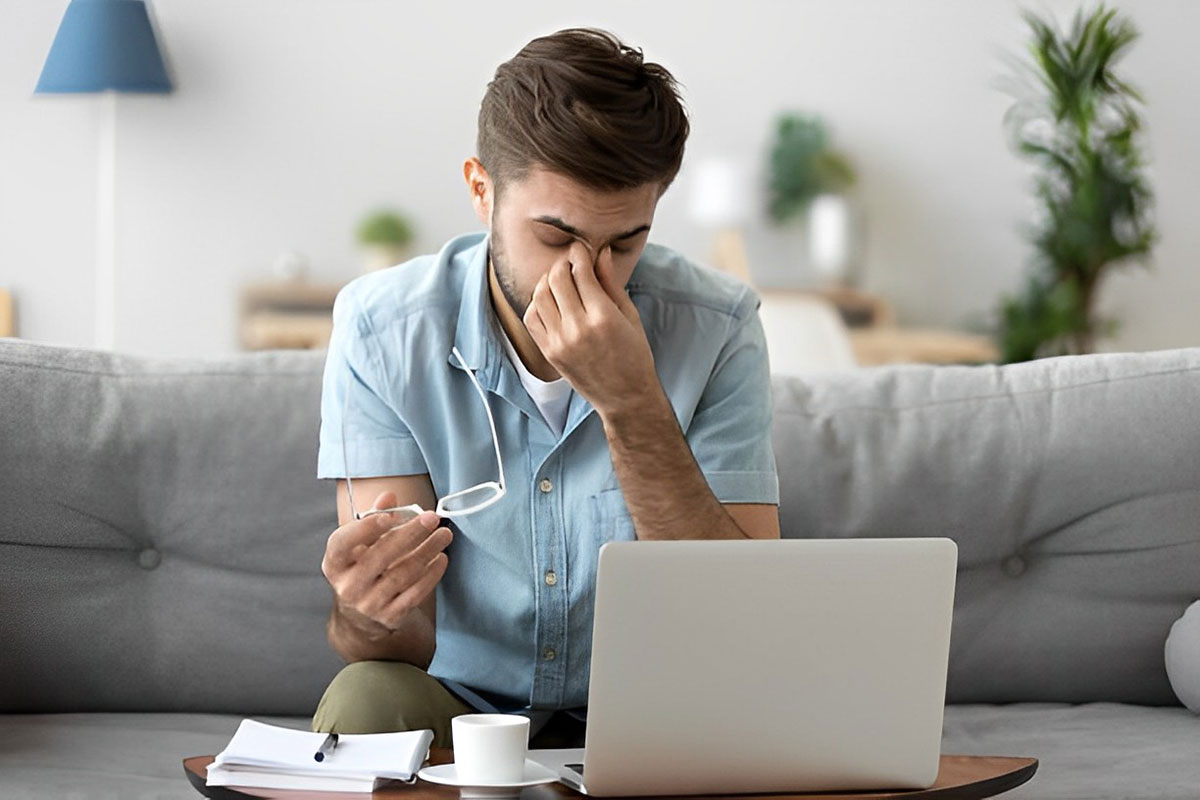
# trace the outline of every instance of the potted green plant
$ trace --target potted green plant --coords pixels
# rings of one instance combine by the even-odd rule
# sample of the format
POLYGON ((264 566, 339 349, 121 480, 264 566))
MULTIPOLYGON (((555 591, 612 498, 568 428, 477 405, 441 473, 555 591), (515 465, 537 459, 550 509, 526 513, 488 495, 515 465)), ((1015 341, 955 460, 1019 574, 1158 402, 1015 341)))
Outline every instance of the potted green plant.
POLYGON ((365 251, 366 270, 385 268, 405 261, 410 255, 411 246, 414 239, 414 226, 406 216, 399 212, 391 209, 379 209, 366 216, 360 223, 356 231, 358 241, 365 251))
POLYGON ((1140 93, 1113 70, 1139 35, 1130 20, 1101 5, 1090 13, 1077 11, 1068 31, 1062 31, 1049 21, 1027 11, 1024 16, 1032 32, 1029 63, 1017 62, 1017 87, 1027 87, 1007 113, 1004 122, 1016 151, 1036 166, 1035 190, 1041 211, 1029 234, 1035 252, 1023 288, 1000 299, 997 342, 1007 363, 1047 356, 1093 352, 1098 337, 1115 333, 1117 321, 1098 317, 1094 306, 1104 278, 1116 268, 1148 259, 1156 235, 1151 218, 1152 193, 1143 173, 1144 161, 1141 144, 1140 93))
POLYGON ((844 192, 855 183, 856 175, 845 156, 830 148, 827 126, 818 116, 799 113, 784 113, 777 118, 775 134, 769 157, 768 210, 772 219, 778 223, 784 223, 803 213, 811 201, 820 194, 844 192))
POLYGON ((777 118, 774 138, 769 157, 768 212, 774 223, 785 224, 797 219, 801 221, 810 263, 820 275, 837 283, 852 283, 850 272, 857 244, 856 215, 849 202, 847 192, 855 183, 856 175, 847 158, 830 147, 828 130, 820 117, 799 113, 784 113, 777 118))

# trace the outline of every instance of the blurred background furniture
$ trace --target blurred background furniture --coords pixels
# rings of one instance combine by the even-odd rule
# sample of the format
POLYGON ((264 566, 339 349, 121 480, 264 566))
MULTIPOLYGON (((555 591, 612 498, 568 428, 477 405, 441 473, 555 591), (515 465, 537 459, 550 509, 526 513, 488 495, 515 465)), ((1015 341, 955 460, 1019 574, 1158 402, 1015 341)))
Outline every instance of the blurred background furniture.
POLYGON ((833 303, 818 294, 802 292, 764 292, 761 296, 760 317, 763 327, 772 372, 776 374, 796 375, 812 371, 850 369, 858 365, 847 326, 833 303))
POLYGON ((788 289, 765 288, 759 291, 762 302, 760 310, 773 370, 790 375, 805 371, 900 363, 969 364, 996 362, 1000 354, 989 337, 950 329, 910 328, 897 325, 891 305, 881 296, 842 286, 824 288, 788 289))
POLYGON ((995 362, 1000 358, 1000 353, 991 339, 986 336, 945 329, 905 328, 892 325, 854 329, 850 333, 852 347, 858 363, 863 366, 899 363, 972 364, 995 362))
POLYGON ((332 307, 342 284, 321 284, 300 280, 285 280, 251 284, 241 290, 239 302, 239 330, 242 347, 248 350, 277 349, 322 349, 327 347, 332 330, 332 307))

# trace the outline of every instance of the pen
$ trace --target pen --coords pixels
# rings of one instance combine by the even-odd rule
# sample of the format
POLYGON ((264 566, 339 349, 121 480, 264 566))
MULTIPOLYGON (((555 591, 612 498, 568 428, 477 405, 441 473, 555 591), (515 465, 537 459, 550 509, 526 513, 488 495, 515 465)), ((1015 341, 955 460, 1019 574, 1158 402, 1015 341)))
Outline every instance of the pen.
POLYGON ((338 733, 329 733, 314 755, 314 760, 318 762, 322 762, 326 756, 331 754, 336 748, 338 741, 338 733))

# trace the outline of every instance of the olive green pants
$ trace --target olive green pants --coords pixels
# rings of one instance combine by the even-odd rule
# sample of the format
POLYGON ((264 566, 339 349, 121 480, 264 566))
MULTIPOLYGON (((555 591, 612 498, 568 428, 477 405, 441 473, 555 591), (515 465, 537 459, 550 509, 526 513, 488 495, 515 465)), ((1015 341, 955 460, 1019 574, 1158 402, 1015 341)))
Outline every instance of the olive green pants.
POLYGON ((428 729, 434 731, 433 747, 451 747, 451 718, 475 711, 445 689, 438 681, 419 668, 405 663, 384 661, 364 661, 350 664, 342 669, 327 688, 318 705, 312 721, 312 730, 320 732, 355 733, 373 733, 428 729))
MULTIPOLYGON (((312 721, 312 729, 319 732, 370 733, 431 729, 434 733, 433 747, 452 747, 451 718, 462 714, 473 713, 474 709, 456 697, 426 672, 409 664, 385 661, 364 661, 351 664, 342 669, 327 688, 318 705, 312 721)), ((584 746, 585 724, 567 714, 555 713, 531 737, 530 746, 540 748, 573 748, 584 746)))

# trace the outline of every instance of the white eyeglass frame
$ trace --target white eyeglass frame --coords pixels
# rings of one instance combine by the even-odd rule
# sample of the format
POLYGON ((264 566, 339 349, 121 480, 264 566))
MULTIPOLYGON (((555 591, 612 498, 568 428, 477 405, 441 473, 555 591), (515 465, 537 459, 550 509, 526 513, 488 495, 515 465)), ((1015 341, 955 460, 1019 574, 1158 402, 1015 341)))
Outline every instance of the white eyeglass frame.
MULTIPOLYGON (((439 499, 434 511, 439 517, 454 519, 476 513, 494 504, 507 493, 502 460, 494 418, 482 387, 456 347, 452 347, 452 353, 469 378, 483 405, 487 416, 499 474, 498 481, 488 481, 445 496, 439 499), (492 496, 482 502, 464 509, 452 510, 446 509, 447 501, 483 489, 493 490, 492 496)), ((341 422, 343 465, 349 502, 355 519, 360 520, 374 515, 388 513, 403 514, 410 518, 416 517, 425 511, 417 504, 380 509, 373 509, 360 513, 355 504, 346 446, 345 423, 350 392, 348 383, 343 399, 341 422)))

